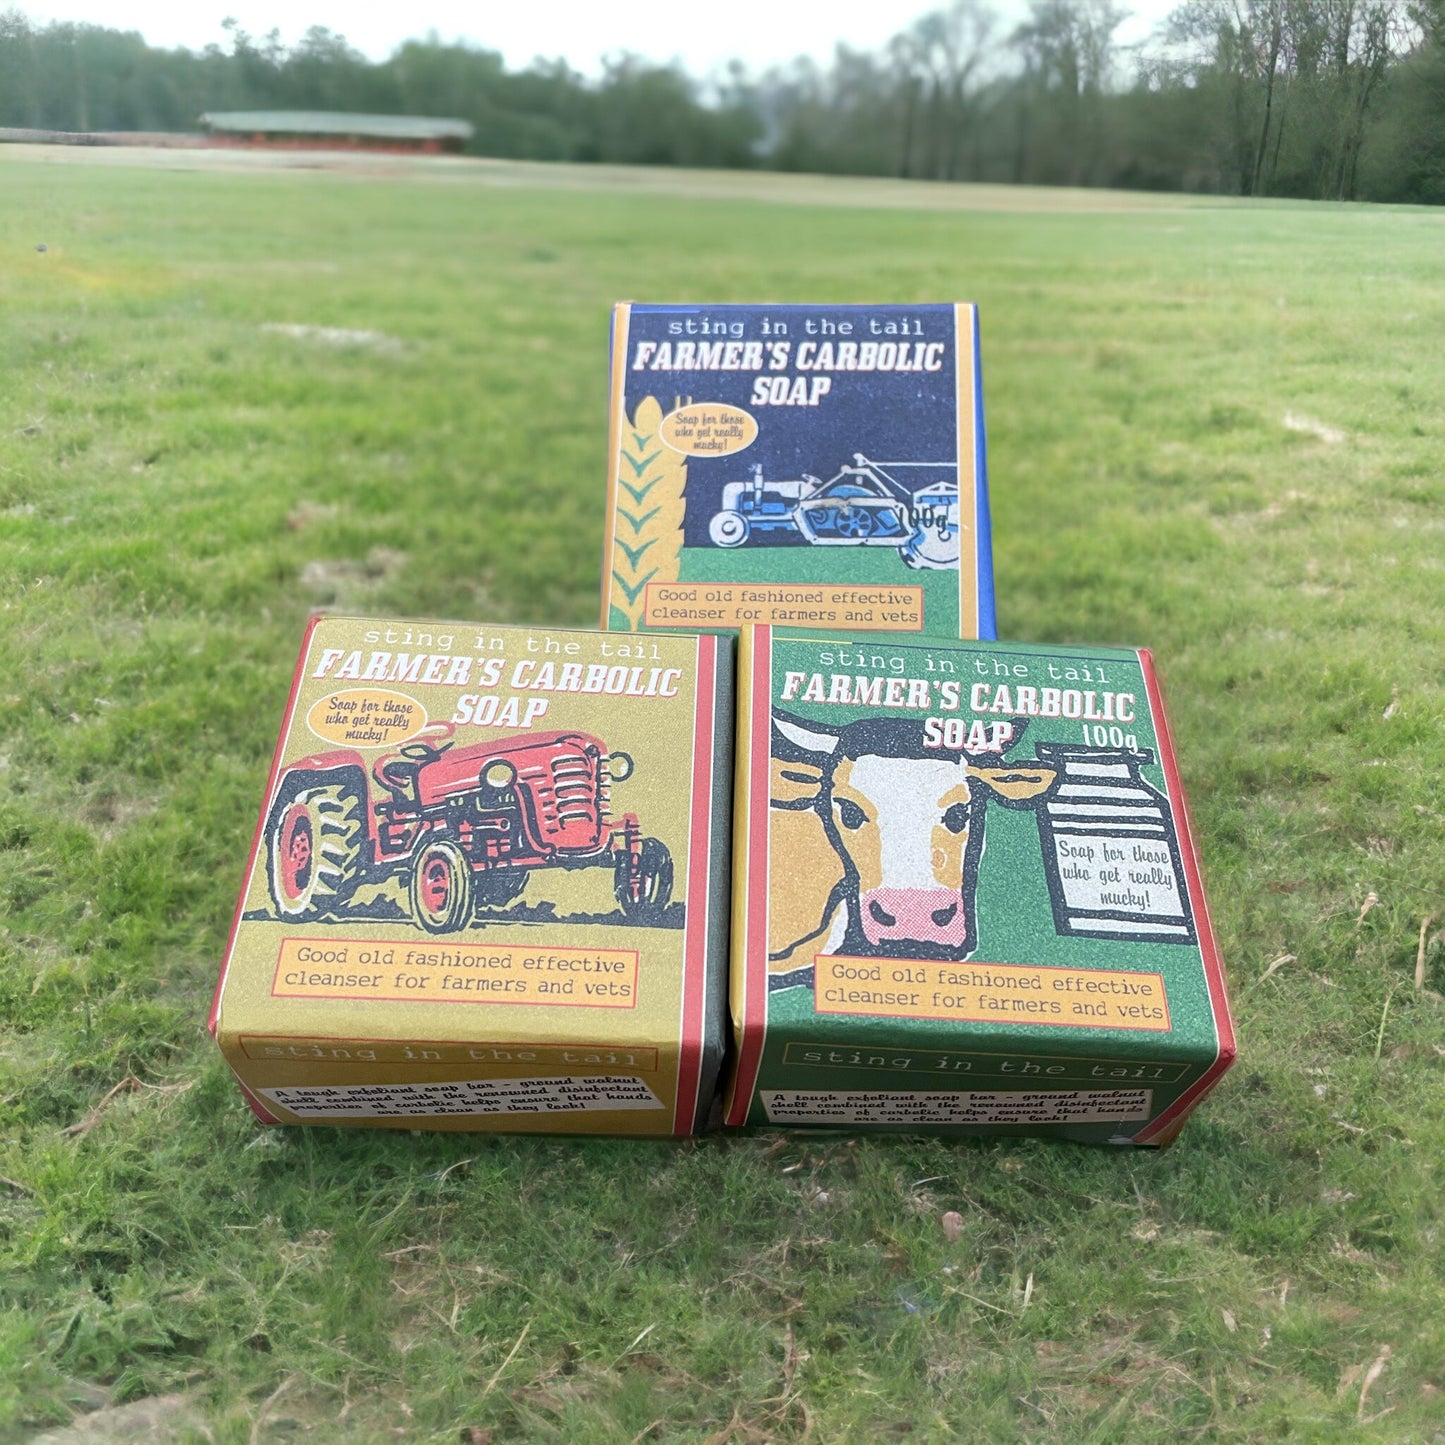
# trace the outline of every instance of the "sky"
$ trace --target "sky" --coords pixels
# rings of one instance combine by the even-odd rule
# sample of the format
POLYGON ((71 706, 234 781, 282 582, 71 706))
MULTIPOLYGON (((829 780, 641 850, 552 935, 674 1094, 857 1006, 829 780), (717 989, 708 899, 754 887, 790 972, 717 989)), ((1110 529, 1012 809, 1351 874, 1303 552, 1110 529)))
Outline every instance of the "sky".
MULTIPOLYGON (((295 44, 310 26, 321 25, 341 35, 371 60, 385 59, 408 38, 423 38, 432 30, 444 41, 465 41, 501 52, 509 69, 523 69, 537 57, 562 58, 585 75, 600 74, 603 56, 629 50, 655 62, 678 60, 693 77, 704 78, 735 57, 756 72, 805 54, 826 64, 839 41, 856 49, 875 50, 920 15, 942 7, 946 0, 898 0, 890 6, 875 0, 726 0, 726 4, 683 6, 675 0, 503 0, 409 0, 405 3, 358 4, 355 0, 7 0, 36 22, 71 21, 139 31, 153 47, 202 49, 209 43, 228 44, 221 22, 230 15, 251 35, 260 37, 277 28, 284 44, 295 44)), ((1116 34, 1122 44, 1143 39, 1176 0, 1118 0, 1135 14, 1116 34)), ((1005 34, 1027 14, 1026 0, 992 0, 1001 17, 998 33, 1005 34)))

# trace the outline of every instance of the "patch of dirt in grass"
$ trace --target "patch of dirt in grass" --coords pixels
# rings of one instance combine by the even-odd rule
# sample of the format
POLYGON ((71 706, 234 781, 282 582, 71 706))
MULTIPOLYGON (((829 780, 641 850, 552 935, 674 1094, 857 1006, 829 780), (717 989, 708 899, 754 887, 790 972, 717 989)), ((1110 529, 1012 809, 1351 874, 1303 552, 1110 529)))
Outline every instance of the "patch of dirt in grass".
POLYGON ((1230 528, 1250 528, 1260 523, 1273 522, 1290 515, 1298 516, 1314 504, 1318 498, 1307 492, 1295 489, 1289 489, 1258 508, 1235 508, 1224 512, 1214 519, 1220 532, 1230 528))
POLYGON ((1140 1415, 1162 1416, 1184 1394, 1205 1389, 1181 1366, 1126 1335, 1106 1335, 1084 1347, 1058 1341, 1042 1341, 1037 1347, 1040 1383, 1030 1403, 1044 1418, 1052 1420, 1062 1411, 1065 1420, 1076 1420, 1100 1411, 1117 1409, 1124 1400, 1132 1401, 1132 1409, 1140 1415))
POLYGON ((1296 490, 1290 490, 1268 504, 1257 514, 1260 520, 1274 520, 1285 514, 1288 509, 1310 503, 1314 499, 1307 493, 1296 490))
POLYGON ((139 1093, 152 1100, 159 1099, 162 1105, 193 1088, 194 1080, 173 1084, 151 1084, 132 1075, 127 1075, 94 1104, 84 1117, 61 1129, 62 1136, 68 1138, 83 1137, 103 1121, 107 1112, 119 1098, 131 1093, 139 1093))
MULTIPOLYGON (((391 1304, 396 1317, 391 1333, 392 1346, 403 1356, 434 1339, 438 1321, 455 1337, 455 1351, 469 1361, 478 1362, 494 1350, 494 1342, 487 1338, 479 1339, 467 1332, 462 1319, 469 1303, 480 1293, 499 1284, 512 1284, 509 1276, 485 1266, 474 1264, 455 1268, 434 1245, 420 1242, 383 1255, 390 1267, 391 1304)), ((452 1166, 454 1171, 474 1161, 466 1160, 452 1166)))
POLYGON ((398 339, 377 330, 288 323, 263 323, 259 329, 265 333, 283 336, 305 343, 337 349, 364 349, 398 355, 404 348, 398 339))
POLYGON ((1287 430, 1308 435, 1327 444, 1338 445, 1347 439, 1347 432, 1310 417, 1290 411, 1285 411, 1281 422, 1287 430))
POLYGON ((318 602, 349 606, 358 604, 394 575, 406 562, 406 554, 391 548, 377 547, 371 550, 364 561, 349 559, 315 559, 304 564, 298 575, 299 584, 311 593, 318 602))
POLYGON ((675 1429, 686 1420, 690 1434, 674 1437, 696 1440, 702 1445, 761 1445, 783 1438, 807 1438, 806 1410, 787 1389, 779 1399, 734 1404, 730 1418, 718 1428, 710 1428, 725 1410, 708 1386, 656 1352, 630 1351, 608 1366, 564 1359, 542 1368, 529 1382, 506 1389, 505 1378, 497 1388, 504 1390, 524 1438, 567 1438, 557 1433, 571 1421, 591 1419, 596 1422, 614 1415, 615 1402, 626 1389, 628 1375, 647 1378, 646 1392, 654 1399, 675 1401, 673 1410, 633 1437, 636 1441, 651 1438, 651 1430, 669 1424, 675 1429))
POLYGON ((71 1425, 30 1438, 26 1445, 116 1445, 120 1442, 147 1442, 151 1445, 166 1445, 173 1441, 213 1438, 193 1400, 185 1395, 170 1394, 145 1398, 119 1406, 102 1408, 77 1418, 71 1425))
POLYGON ((160 808, 156 797, 124 790, 112 784, 97 790, 88 797, 81 806, 80 815, 96 836, 103 841, 111 841, 132 824, 154 814, 160 808))
POLYGON ((294 505, 286 516, 286 524, 292 531, 304 531, 317 524, 331 520, 338 516, 340 509, 339 505, 320 503, 302 498, 294 505))
POLYGON ((580 1374, 563 1375, 559 1370, 542 1376, 532 1384, 507 1392, 510 1400, 523 1411, 532 1411, 541 1414, 566 1415, 568 1411, 578 1404, 591 1404, 605 1394, 598 1382, 589 1376, 596 1372, 588 1370, 580 1374))
POLYGON ((336 261, 298 258, 249 258, 237 261, 209 258, 205 260, 188 262, 179 268, 188 277, 231 274, 238 275, 254 274, 287 276, 336 275, 342 270, 336 261))

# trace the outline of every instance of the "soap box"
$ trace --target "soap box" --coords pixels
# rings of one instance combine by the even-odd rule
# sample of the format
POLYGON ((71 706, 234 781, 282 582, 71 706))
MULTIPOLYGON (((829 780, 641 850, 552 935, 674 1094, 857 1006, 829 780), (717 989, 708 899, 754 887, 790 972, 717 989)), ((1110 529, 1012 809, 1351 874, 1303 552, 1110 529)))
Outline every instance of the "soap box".
POLYGON ((685 1135, 709 1124, 724 1046, 733 658, 730 638, 672 635, 634 639, 558 629, 329 617, 312 622, 302 647, 209 1024, 258 1117, 267 1122, 526 1132, 685 1135))
POLYGON ((857 632, 881 630, 970 638, 994 636, 994 606, 977 315, 973 305, 619 305, 612 320, 608 515, 604 553, 603 626, 613 630, 730 629, 752 622, 857 632))
POLYGON ((759 626, 741 632, 732 994, 737 1059, 726 1108, 726 1123, 950 1133, 1050 1135, 1110 1144, 1164 1145, 1233 1061, 1235 1049, 1226 994, 1159 687, 1148 651, 931 641, 896 635, 806 636, 759 626))

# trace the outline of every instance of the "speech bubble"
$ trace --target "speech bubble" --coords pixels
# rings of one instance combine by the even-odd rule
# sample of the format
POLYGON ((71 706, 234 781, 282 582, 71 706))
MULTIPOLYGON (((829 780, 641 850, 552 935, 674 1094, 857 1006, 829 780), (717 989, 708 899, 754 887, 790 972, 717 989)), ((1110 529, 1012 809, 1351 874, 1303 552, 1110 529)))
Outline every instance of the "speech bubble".
POLYGON ((422 705, 412 697, 388 690, 374 689, 347 689, 329 694, 312 705, 307 714, 307 726, 318 738, 330 743, 361 748, 376 748, 396 745, 414 736, 427 726, 428 718, 422 705))
POLYGON ((719 402, 692 402, 669 413, 661 422, 659 436, 665 446, 687 455, 712 458, 731 455, 746 448, 756 439, 759 429, 756 419, 748 412, 730 404, 719 402))

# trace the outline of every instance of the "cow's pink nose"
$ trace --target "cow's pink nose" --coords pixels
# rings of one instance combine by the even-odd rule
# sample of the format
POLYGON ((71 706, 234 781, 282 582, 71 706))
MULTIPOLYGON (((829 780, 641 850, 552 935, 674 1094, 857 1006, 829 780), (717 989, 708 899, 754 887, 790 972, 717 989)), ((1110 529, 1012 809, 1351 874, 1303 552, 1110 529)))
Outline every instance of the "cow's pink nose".
POLYGON ((968 922, 959 892, 941 888, 884 888, 867 891, 861 899, 864 935, 871 944, 880 944, 905 939, 944 946, 956 946, 966 941, 968 922))

